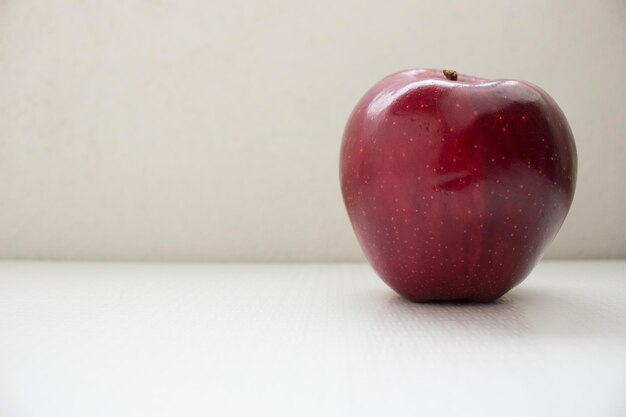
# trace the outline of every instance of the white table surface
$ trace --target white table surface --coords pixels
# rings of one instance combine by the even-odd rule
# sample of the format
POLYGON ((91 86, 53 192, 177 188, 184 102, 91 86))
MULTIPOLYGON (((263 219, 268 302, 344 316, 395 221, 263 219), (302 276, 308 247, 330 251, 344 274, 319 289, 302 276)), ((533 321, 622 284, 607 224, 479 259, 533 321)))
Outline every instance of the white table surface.
POLYGON ((524 283, 493 305, 412 304, 393 294, 366 264, 262 265, 120 264, 20 263, 0 262, 0 417, 181 416, 228 416, 232 415, 311 416, 626 416, 626 262, 543 262, 524 283))

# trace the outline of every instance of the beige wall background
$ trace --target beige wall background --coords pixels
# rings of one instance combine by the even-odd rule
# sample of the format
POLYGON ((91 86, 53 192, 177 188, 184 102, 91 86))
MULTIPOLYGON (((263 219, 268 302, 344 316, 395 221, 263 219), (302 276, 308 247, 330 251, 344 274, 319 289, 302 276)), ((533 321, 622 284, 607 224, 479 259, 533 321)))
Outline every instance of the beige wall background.
POLYGON ((355 0, 279 1, 136 0, 123 2, 27 0, 0 0, 0 258, 131 260, 243 260, 302 261, 363 259, 343 208, 338 183, 338 154, 343 126, 354 104, 373 83, 389 73, 412 67, 453 67, 460 72, 487 77, 524 79, 542 86, 558 101, 571 123, 579 150, 579 182, 573 209, 547 256, 554 258, 613 258, 626 256, 626 105, 626 3, 620 0, 478 1, 355 0))

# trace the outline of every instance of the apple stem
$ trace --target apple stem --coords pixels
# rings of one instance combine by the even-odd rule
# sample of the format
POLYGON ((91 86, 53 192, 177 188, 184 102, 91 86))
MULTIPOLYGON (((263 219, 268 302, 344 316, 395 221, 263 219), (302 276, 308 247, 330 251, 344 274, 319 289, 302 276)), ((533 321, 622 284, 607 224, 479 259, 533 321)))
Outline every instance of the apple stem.
POLYGON ((443 73, 448 80, 455 81, 458 79, 458 74, 456 71, 448 69, 444 69, 443 72, 443 73))

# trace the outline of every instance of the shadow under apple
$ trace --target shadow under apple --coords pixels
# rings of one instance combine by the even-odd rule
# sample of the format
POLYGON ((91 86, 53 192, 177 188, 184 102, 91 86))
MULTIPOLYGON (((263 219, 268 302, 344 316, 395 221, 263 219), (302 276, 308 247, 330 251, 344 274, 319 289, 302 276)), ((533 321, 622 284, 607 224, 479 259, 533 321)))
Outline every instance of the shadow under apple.
POLYGON ((496 337, 505 339, 580 338, 609 339, 626 337, 626 330, 611 312, 610 306, 596 308, 597 299, 574 291, 560 292, 553 291, 549 288, 530 288, 522 286, 513 290, 495 302, 484 304, 461 302, 443 302, 413 303, 391 292, 378 291, 366 294, 370 299, 370 303, 377 306, 370 310, 374 316, 372 324, 378 328, 384 327, 387 334, 409 335, 419 337, 462 337, 468 339, 480 339, 484 337, 496 337))

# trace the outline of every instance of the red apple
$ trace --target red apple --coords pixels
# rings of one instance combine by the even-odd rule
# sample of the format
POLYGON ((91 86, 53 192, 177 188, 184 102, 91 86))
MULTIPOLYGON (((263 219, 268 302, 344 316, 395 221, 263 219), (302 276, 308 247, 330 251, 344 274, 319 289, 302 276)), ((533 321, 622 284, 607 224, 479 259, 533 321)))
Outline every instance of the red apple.
POLYGON ((385 282, 401 295, 413 301, 456 300, 487 302, 497 299, 523 280, 536 264, 561 227, 572 202, 575 187, 577 163, 575 144, 566 118, 555 102, 545 91, 527 82, 512 80, 488 80, 445 70, 418 69, 396 73, 385 78, 368 91, 356 106, 348 121, 341 150, 340 173, 343 198, 356 235, 368 260, 385 282))

